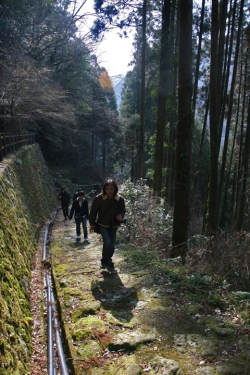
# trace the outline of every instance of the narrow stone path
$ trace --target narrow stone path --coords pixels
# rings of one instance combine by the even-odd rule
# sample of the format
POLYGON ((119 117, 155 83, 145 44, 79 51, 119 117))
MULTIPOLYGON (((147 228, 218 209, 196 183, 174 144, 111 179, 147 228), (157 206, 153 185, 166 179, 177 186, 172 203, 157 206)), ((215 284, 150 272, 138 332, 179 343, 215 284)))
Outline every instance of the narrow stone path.
POLYGON ((142 374, 175 375, 217 375, 222 374, 233 375, 250 374, 249 353, 250 343, 241 343, 242 350, 239 349, 237 334, 233 329, 221 327, 220 321, 207 316, 203 319, 191 309, 191 313, 179 303, 170 280, 166 278, 162 281, 151 272, 150 267, 143 269, 128 257, 117 250, 114 257, 115 269, 113 273, 100 269, 100 263, 102 244, 100 235, 89 235, 89 242, 75 241, 75 221, 64 221, 60 210, 53 226, 50 242, 50 248, 57 296, 60 304, 59 311, 62 320, 69 367, 73 368, 76 375, 84 374, 91 375, 138 375, 142 374))

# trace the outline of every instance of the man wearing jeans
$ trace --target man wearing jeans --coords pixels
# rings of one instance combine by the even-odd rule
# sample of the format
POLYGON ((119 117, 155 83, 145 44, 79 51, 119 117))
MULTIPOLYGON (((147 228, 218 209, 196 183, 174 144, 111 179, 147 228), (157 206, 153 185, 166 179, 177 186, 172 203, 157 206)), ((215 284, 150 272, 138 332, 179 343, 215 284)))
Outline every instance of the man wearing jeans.
POLYGON ((71 220, 74 214, 76 226, 76 239, 79 240, 81 236, 81 223, 83 228, 84 236, 84 240, 88 242, 87 222, 89 215, 88 202, 85 198, 85 195, 83 191, 79 191, 78 193, 78 197, 75 199, 73 203, 70 211, 69 220, 71 220))

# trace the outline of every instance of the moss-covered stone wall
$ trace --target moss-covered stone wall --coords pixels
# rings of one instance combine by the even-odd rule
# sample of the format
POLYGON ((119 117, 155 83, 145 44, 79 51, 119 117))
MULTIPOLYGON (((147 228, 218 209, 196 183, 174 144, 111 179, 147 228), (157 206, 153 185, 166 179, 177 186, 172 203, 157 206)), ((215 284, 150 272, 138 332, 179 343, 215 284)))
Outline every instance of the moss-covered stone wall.
POLYGON ((31 145, 23 148, 0 163, 0 375, 20 375, 29 374, 29 367, 31 351, 31 325, 29 324, 31 315, 29 297, 29 284, 32 265, 32 260, 36 250, 41 226, 46 222, 57 203, 57 194, 40 149, 38 145, 31 145))

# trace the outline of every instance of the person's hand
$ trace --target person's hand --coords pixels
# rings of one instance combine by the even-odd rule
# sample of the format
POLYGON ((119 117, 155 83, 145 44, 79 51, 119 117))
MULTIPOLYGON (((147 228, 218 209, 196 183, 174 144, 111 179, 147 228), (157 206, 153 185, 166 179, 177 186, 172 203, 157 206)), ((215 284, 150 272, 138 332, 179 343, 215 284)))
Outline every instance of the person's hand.
POLYGON ((120 223, 122 220, 122 216, 119 214, 116 215, 116 221, 117 219, 120 223))
POLYGON ((93 233, 94 231, 94 226, 90 226, 90 233, 93 233))

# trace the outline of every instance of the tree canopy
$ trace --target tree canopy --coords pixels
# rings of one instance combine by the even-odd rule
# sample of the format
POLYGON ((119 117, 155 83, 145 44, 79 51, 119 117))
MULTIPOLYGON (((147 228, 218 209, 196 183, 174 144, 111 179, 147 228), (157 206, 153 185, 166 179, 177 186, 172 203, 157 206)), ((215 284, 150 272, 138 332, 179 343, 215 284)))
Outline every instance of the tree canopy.
POLYGON ((118 133, 115 129, 118 113, 112 83, 107 87, 101 85, 101 78, 105 69, 97 65, 95 57, 84 39, 79 36, 77 24, 86 16, 81 11, 82 6, 76 2, 51 0, 33 1, 7 1, 0 6, 0 68, 1 82, 0 86, 1 96, 1 123, 2 131, 11 132, 30 130, 36 131, 38 135, 38 140, 48 161, 60 165, 67 163, 76 171, 72 174, 78 174, 86 167, 90 170, 89 165, 97 164, 97 174, 105 173, 108 168, 108 158, 103 153, 104 146, 109 147, 118 133))

